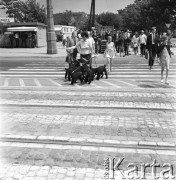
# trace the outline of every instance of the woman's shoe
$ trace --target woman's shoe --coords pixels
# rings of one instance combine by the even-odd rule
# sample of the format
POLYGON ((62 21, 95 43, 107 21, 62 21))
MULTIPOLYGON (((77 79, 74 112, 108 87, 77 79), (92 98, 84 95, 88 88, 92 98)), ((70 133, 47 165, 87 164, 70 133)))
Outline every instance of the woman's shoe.
POLYGON ((162 83, 163 83, 163 80, 159 81, 162 83))
POLYGON ((169 85, 169 83, 166 79, 165 84, 168 85, 169 85))

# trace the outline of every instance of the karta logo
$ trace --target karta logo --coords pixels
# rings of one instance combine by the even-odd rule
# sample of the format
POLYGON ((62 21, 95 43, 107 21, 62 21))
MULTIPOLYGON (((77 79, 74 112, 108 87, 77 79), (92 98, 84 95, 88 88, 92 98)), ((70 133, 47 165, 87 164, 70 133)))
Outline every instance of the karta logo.
POLYGON ((106 158, 104 162, 104 168, 105 172, 104 175, 104 179, 117 179, 115 176, 115 172, 118 171, 120 172, 121 178, 125 180, 132 179, 146 179, 146 168, 150 168, 151 170, 151 174, 150 179, 158 179, 163 180, 170 179, 174 179, 175 177, 173 174, 173 165, 172 165, 169 163, 165 163, 162 165, 156 162, 155 158, 152 163, 142 163, 138 165, 134 163, 129 163, 127 166, 127 170, 123 170, 123 172, 120 168, 120 166, 123 165, 124 158, 120 158, 117 160, 114 159, 116 158, 106 158), (162 169, 159 174, 156 173, 156 169, 160 167, 162 169))

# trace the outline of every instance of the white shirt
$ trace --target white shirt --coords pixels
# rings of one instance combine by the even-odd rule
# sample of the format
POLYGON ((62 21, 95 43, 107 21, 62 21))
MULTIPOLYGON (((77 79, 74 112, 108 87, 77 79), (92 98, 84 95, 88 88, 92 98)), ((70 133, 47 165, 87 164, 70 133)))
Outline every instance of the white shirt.
POLYGON ((77 48, 78 46, 78 52, 81 54, 91 54, 92 52, 93 47, 92 44, 89 39, 86 39, 85 42, 82 38, 76 45, 77 48))
POLYGON ((79 53, 84 55, 85 54, 89 54, 93 53, 93 47, 89 40, 87 38, 85 41, 82 39, 75 45, 77 46, 74 46, 67 48, 67 51, 70 51, 72 49, 77 48, 79 53))
POLYGON ((64 39, 66 39, 66 35, 64 33, 63 38, 64 39))
POLYGON ((139 43, 141 44, 145 44, 146 46, 147 37, 144 33, 143 35, 140 35, 139 38, 139 43))
POLYGON ((17 39, 19 38, 19 34, 17 32, 15 35, 16 40, 17 39))
POLYGON ((95 42, 93 38, 94 37, 90 37, 86 40, 90 41, 90 43, 94 49, 95 43, 95 42))
POLYGON ((152 44, 155 44, 154 39, 155 41, 156 34, 154 33, 152 33, 152 44))
POLYGON ((133 43, 138 45, 139 43, 139 37, 137 37, 134 35, 132 39, 132 41, 133 43))

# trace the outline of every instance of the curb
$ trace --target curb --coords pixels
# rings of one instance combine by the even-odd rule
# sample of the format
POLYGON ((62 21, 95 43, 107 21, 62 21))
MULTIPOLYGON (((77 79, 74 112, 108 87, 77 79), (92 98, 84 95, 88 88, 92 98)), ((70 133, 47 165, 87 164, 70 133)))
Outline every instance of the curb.
POLYGON ((35 103, 37 104, 21 103, 16 103, 12 104, 8 103, 9 104, 1 103, 0 104, 1 106, 12 107, 10 106, 23 107, 44 107, 61 108, 82 108, 86 109, 86 108, 103 109, 120 109, 137 110, 145 110, 162 111, 168 111, 175 112, 176 110, 174 107, 170 108, 165 108, 157 107, 159 108, 145 107, 138 107, 134 106, 136 107, 130 106, 132 107, 126 106, 123 107, 119 105, 115 106, 111 106, 107 107, 107 105, 84 105, 83 107, 83 104, 78 105, 77 103, 77 105, 69 104, 61 105, 63 104, 52 104, 52 105, 50 104, 46 105, 48 104, 43 104, 35 103))
POLYGON ((27 135, 23 136, 19 135, 0 135, 0 141, 7 142, 14 142, 29 143, 33 143, 52 144, 73 145, 95 146, 102 147, 108 147, 125 148, 154 149, 158 150, 159 149, 161 150, 176 149, 176 143, 175 141, 171 142, 167 142, 161 141, 162 142, 142 141, 131 141, 109 140, 95 139, 75 138, 66 137, 48 136, 33 136, 27 135))
POLYGON ((135 88, 127 89, 129 88, 122 88, 118 89, 111 87, 113 88, 99 88, 93 87, 95 88, 87 87, 81 87, 73 86, 72 88, 71 84, 69 87, 49 87, 51 88, 45 87, 26 87, 0 87, 0 90, 13 90, 34 91, 40 90, 41 91, 71 91, 86 91, 97 92, 95 91, 101 92, 99 91, 106 92, 135 92, 133 93, 138 92, 142 94, 143 93, 167 93, 171 94, 176 92, 175 88, 174 90, 173 88, 172 91, 170 89, 154 88, 135 88))

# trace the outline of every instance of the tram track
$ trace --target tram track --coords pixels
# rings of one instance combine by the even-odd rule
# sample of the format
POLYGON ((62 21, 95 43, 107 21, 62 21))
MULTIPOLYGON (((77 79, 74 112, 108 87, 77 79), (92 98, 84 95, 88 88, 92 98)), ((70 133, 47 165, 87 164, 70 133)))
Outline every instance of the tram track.
MULTIPOLYGON (((106 148, 126 149, 139 149, 152 150, 156 150, 175 151, 176 154, 176 145, 171 143, 170 146, 162 145, 152 145, 151 146, 152 142, 147 142, 145 143, 147 144, 143 145, 139 142, 132 141, 134 142, 130 144, 127 140, 125 145, 125 141, 121 142, 120 141, 116 143, 112 143, 98 142, 101 140, 97 140, 97 143, 95 139, 93 141, 95 142, 88 142, 89 140, 84 139, 84 141, 80 141, 60 140, 44 139, 36 139, 18 138, 9 138, 5 137, 3 138, 1 137, 0 139, 1 143, 9 143, 11 143, 6 145, 21 147, 24 144, 25 147, 31 147, 31 145, 42 145, 43 148, 50 145, 55 145, 56 149, 57 149, 57 145, 61 145, 64 147, 70 146, 75 147, 86 147, 91 149, 91 147, 95 147, 98 149, 103 147, 106 148)), ((5 145, 1 144, 0 146, 4 146, 5 145)))

